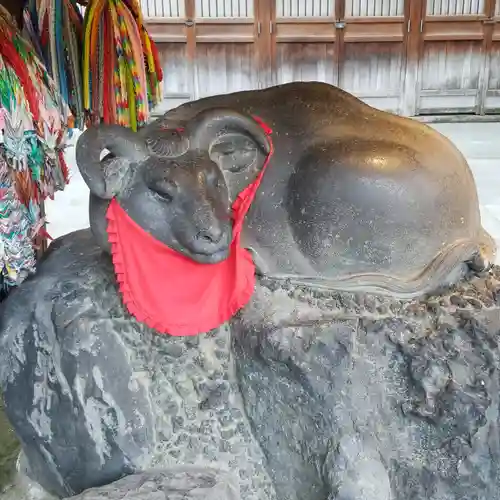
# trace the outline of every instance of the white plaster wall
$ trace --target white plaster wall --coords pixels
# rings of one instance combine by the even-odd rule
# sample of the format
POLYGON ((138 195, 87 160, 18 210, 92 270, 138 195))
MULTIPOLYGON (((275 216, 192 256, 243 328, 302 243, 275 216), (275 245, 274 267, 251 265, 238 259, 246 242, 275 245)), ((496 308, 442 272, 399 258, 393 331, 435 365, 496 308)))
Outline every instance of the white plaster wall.
POLYGON ((88 213, 88 205, 89 191, 78 170, 75 158, 75 147, 76 141, 80 133, 76 132, 66 153, 66 159, 70 172, 70 182, 63 192, 56 193, 54 200, 47 200, 45 205, 48 233, 54 238, 58 237, 73 231, 85 228, 89 226, 88 213))

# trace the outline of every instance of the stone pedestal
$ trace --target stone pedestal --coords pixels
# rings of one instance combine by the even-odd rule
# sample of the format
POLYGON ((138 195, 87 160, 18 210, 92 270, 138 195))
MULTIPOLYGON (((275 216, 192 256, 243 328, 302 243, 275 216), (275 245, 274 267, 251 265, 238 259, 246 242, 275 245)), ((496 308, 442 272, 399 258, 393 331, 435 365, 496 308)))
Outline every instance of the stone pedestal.
POLYGON ((237 478, 229 474, 225 474, 215 470, 181 467, 165 471, 161 470, 132 475, 124 478, 110 485, 100 488, 91 489, 72 498, 76 500, 101 500, 105 498, 109 500, 202 500, 240 500, 240 496, 237 478))
POLYGON ((110 261, 93 243, 90 233, 83 231, 56 242, 37 275, 10 296, 4 305, 0 352, 1 379, 8 415, 20 439, 30 467, 30 475, 48 491, 62 497, 77 495, 90 488, 105 488, 84 493, 80 498, 155 498, 216 498, 220 500, 406 500, 410 498, 434 500, 500 500, 499 366, 500 304, 500 267, 479 276, 470 276, 463 283, 438 295, 410 301, 399 301, 370 295, 320 291, 264 280, 259 281, 252 302, 227 326, 200 336, 180 338, 159 335, 130 318, 121 304, 110 261))

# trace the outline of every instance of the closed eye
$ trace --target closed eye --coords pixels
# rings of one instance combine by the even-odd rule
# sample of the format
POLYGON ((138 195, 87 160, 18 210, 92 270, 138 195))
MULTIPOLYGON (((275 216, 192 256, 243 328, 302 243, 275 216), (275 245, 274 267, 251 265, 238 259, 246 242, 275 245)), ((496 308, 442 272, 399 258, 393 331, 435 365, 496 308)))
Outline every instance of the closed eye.
POLYGON ((171 202, 178 191, 178 187, 177 184, 171 181, 162 181, 157 184, 151 187, 152 191, 159 197, 164 201, 171 202))
POLYGON ((170 194, 165 192, 161 192, 154 190, 153 191, 157 197, 161 198, 161 200, 169 203, 173 201, 173 196, 170 194))
POLYGON ((228 143, 221 143, 214 146, 211 151, 212 154, 226 156, 234 154, 236 152, 236 148, 232 144, 228 143))

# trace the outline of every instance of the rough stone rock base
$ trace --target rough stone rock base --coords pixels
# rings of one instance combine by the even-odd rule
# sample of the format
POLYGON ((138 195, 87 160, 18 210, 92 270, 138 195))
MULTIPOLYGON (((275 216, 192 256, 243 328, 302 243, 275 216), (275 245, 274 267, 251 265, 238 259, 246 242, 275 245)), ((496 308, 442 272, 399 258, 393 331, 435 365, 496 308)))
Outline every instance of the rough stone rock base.
POLYGON ((402 301, 374 295, 324 291, 268 280, 259 280, 251 303, 227 325, 204 335, 182 338, 159 335, 133 320, 123 308, 109 259, 96 247, 89 232, 80 232, 55 243, 35 277, 16 290, 3 305, 0 327, 0 382, 6 405, 6 413, 24 449, 32 478, 59 498, 82 494, 81 498, 175 499, 176 490, 167 484, 184 484, 181 498, 196 498, 228 500, 500 500, 500 267, 479 275, 472 274, 456 286, 419 299, 402 301), (172 476, 172 471, 221 471, 212 476, 172 476), (228 488, 224 473, 235 479, 239 489, 228 488))
POLYGON ((203 335, 192 337, 175 337, 160 335, 131 318, 123 306, 110 260, 96 245, 90 231, 82 231, 60 239, 52 245, 36 275, 21 286, 2 305, 3 321, 0 325, 0 380, 6 404, 6 412, 20 440, 29 465, 29 476, 58 498, 79 494, 91 488, 110 484, 124 476, 148 470, 170 470, 178 466, 206 467, 229 471, 237 477, 241 495, 244 500, 273 500, 274 492, 265 467, 265 460, 246 419, 231 354, 230 330, 227 325, 203 335))
POLYGON ((233 475, 212 469, 190 468, 186 467, 169 470, 160 470, 131 475, 104 487, 91 489, 79 495, 72 497, 73 500, 120 500, 124 499, 131 500, 240 500, 238 481, 233 475))
POLYGON ((438 294, 407 301, 401 301, 375 295, 320 291, 284 283, 261 280, 251 303, 232 323, 231 328, 235 364, 246 413, 265 456, 278 500, 500 500, 500 267, 488 273, 467 276, 467 280, 438 294))

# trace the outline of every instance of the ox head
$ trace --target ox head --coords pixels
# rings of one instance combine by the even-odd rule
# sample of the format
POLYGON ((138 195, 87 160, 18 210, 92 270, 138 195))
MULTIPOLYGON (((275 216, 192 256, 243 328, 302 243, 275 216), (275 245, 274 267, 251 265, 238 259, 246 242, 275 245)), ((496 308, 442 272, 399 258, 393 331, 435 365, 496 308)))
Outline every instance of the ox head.
POLYGON ((248 171, 251 164, 256 163, 257 151, 266 156, 270 147, 265 132, 251 117, 226 109, 212 109, 201 112, 182 126, 182 133, 157 124, 140 134, 119 126, 102 125, 90 128, 81 135, 76 148, 76 160, 81 173, 91 192, 91 226, 98 240, 105 238, 105 210, 93 210, 93 206, 106 207, 113 196, 133 220, 156 239, 200 263, 217 263, 227 258, 232 237, 231 201, 224 171, 248 171), (239 146, 246 141, 254 145, 253 150, 239 146))

